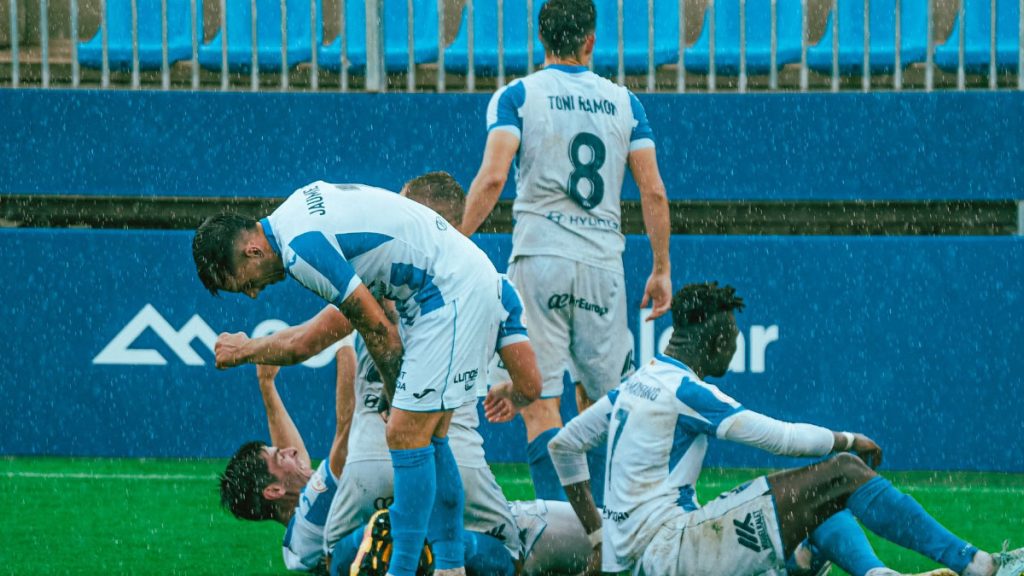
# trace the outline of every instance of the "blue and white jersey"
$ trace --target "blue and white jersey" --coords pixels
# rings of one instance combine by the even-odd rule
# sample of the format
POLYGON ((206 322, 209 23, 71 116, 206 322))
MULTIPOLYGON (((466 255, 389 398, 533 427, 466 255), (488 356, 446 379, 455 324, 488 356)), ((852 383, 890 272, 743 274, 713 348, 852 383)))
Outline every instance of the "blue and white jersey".
POLYGON ((330 184, 318 181, 297 190, 277 210, 260 222, 272 246, 281 256, 288 273, 304 286, 335 305, 340 305, 362 282, 375 294, 395 301, 404 325, 411 326, 418 317, 440 308, 487 275, 493 275, 497 284, 497 273, 484 253, 436 213, 423 205, 386 190, 355 184, 330 184))
POLYGON ((328 460, 324 460, 310 478, 300 495, 299 503, 287 527, 283 542, 283 551, 284 563, 288 569, 307 571, 313 569, 323 556, 324 528, 332 500, 337 490, 338 480, 331 472, 328 460))
POLYGON ((516 198, 514 205, 513 257, 529 255, 554 255, 617 271, 622 271, 621 254, 625 246, 620 224, 620 198, 629 152, 654 146, 653 134, 641 104, 630 91, 581 67, 552 65, 540 71, 511 83, 494 94, 487 111, 487 130, 505 130, 519 137, 520 145, 516 163, 516 198))
POLYGON ((676 518, 699 509, 695 487, 701 473, 709 436, 754 446, 774 453, 793 456, 823 456, 832 450, 834 437, 831 431, 814 425, 782 422, 749 410, 714 386, 703 381, 688 367, 676 359, 659 354, 594 406, 569 423, 548 445, 563 485, 573 484, 589 477, 586 471, 585 451, 607 439, 608 443, 605 490, 603 567, 605 571, 629 571, 659 528, 676 518))

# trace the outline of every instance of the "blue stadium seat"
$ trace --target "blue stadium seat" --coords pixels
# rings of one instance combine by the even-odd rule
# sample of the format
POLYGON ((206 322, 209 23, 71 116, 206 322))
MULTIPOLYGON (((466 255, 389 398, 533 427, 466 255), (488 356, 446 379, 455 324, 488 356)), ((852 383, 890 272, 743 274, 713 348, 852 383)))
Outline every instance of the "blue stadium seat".
MULTIPOLYGON (((528 70, 527 5, 526 0, 505 0, 503 18, 503 46, 505 71, 510 74, 523 74, 528 70)), ((474 67, 476 72, 483 75, 496 75, 498 65, 497 42, 497 9, 494 0, 474 1, 474 67)), ((445 51, 445 69, 457 73, 465 73, 468 69, 468 10, 464 9, 458 35, 454 41, 445 51)), ((544 0, 534 0, 531 18, 533 29, 533 55, 534 65, 539 67, 544 61, 544 50, 538 35, 538 15, 544 0)))
MULTIPOLYGON (((966 22, 964 44, 964 67, 969 70, 977 70, 988 67, 990 58, 991 24, 990 0, 961 0, 966 3, 964 7, 966 22)), ((997 64, 1006 68, 1017 68, 1017 58, 1019 31, 1019 0, 997 0, 997 64)), ((959 64, 959 34, 963 23, 958 16, 950 35, 944 44, 936 47, 935 58, 936 64, 944 69, 953 70, 957 69, 959 64)))
POLYGON ((1016 0, 999 0, 997 7, 997 63, 1001 68, 1020 69, 1019 54, 1020 28, 1020 5, 1016 0))
MULTIPOLYGON (((318 43, 322 35, 322 0, 316 0, 318 19, 314 38, 311 29, 311 15, 310 0, 286 0, 287 16, 287 27, 288 67, 311 61, 314 43, 318 43)), ((228 68, 235 71, 248 71, 251 67, 252 43, 252 13, 250 0, 226 0, 228 68)), ((281 52, 282 38, 281 29, 282 13, 280 0, 257 0, 257 36, 259 69, 263 71, 279 71, 282 65, 281 52)), ((212 40, 200 47, 199 59, 202 66, 217 70, 221 69, 221 33, 219 32, 212 40)))
MULTIPOLYGON (((715 57, 716 73, 733 74, 738 72, 740 65, 740 13, 739 0, 721 0, 715 3, 715 57)), ((771 11, 770 2, 746 2, 746 61, 748 74, 766 73, 771 68, 771 11)), ((777 44, 776 63, 778 67, 800 60, 801 13, 800 0, 779 0, 777 4, 777 44)), ((710 11, 706 11, 702 32, 696 43, 686 50, 686 68, 692 71, 705 73, 709 71, 710 11)))
MULTIPOLYGON (((893 72, 895 65, 895 18, 896 2, 900 1, 901 15, 900 61, 902 65, 925 61, 927 45, 927 0, 842 0, 839 4, 839 68, 845 73, 861 71, 863 65, 864 13, 864 2, 870 2, 870 67, 872 72, 885 73, 893 72)), ((829 13, 825 33, 820 41, 808 49, 808 65, 811 69, 827 72, 832 70, 832 19, 835 14, 829 13)))
MULTIPOLYGON (((108 35, 108 60, 111 68, 127 70, 132 66, 132 29, 130 0, 106 0, 108 35)), ((159 69, 162 63, 161 0, 137 0, 139 57, 140 69, 159 69)), ((168 63, 192 59, 192 20, 189 0, 167 0, 168 63)), ((102 67, 102 30, 98 29, 96 35, 88 41, 79 43, 78 58, 81 65, 97 68, 102 67)), ((196 28, 199 34, 203 32, 201 4, 198 10, 196 28)))
MULTIPOLYGON (((624 66, 627 74, 645 73, 648 67, 648 0, 623 0, 623 44, 624 66)), ((618 71, 618 15, 617 0, 596 0, 597 17, 596 43, 593 61, 595 71, 604 75, 618 71)), ((680 0, 654 0, 654 63, 656 67, 678 61, 680 0)))
MULTIPOLYGON (((400 71, 407 69, 408 57, 408 8, 405 0, 384 0, 385 67, 389 71, 400 71)), ((436 0, 413 0, 414 18, 414 59, 416 63, 435 62, 438 56, 438 16, 436 0)), ((345 0, 346 54, 350 69, 366 69, 366 25, 365 0, 345 0)), ((341 70, 341 36, 329 44, 319 46, 318 65, 333 70, 341 70)))

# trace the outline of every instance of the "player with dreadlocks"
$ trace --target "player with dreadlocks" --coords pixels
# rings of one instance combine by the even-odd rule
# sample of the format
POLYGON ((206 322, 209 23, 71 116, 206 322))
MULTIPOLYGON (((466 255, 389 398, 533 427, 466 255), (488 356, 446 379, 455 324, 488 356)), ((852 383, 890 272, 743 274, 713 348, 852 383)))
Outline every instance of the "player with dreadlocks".
MULTIPOLYGON (((835 432, 814 425, 782 422, 748 409, 703 379, 723 376, 736 350, 738 331, 734 313, 745 305, 732 287, 711 283, 686 286, 673 296, 673 333, 667 348, 621 384, 603 400, 567 425, 548 445, 563 487, 595 547, 590 570, 618 573, 625 571, 664 575, 754 575, 778 571, 808 537, 814 542, 837 541, 833 560, 857 576, 897 575, 879 562, 844 553, 842 529, 850 523, 829 521, 847 510, 872 532, 901 546, 916 551, 964 576, 1017 576, 1024 567, 1024 549, 991 555, 956 537, 932 518, 914 499, 900 492, 872 469, 881 463, 882 451, 876 443, 862 434, 835 432), (821 462, 756 478, 701 507, 694 493, 710 437, 751 445, 779 455, 814 457, 838 454, 821 462), (608 438, 603 529, 589 490, 586 450, 608 438)), ((954 576, 946 568, 928 574, 954 576)))

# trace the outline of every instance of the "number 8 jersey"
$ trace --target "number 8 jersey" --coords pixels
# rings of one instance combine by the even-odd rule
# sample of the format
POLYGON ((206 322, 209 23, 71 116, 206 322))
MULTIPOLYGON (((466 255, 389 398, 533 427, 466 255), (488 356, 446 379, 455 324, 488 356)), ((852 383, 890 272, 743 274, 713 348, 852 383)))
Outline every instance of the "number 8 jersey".
POLYGON ((621 273, 624 237, 621 231, 620 199, 628 155, 631 151, 654 146, 653 135, 640 102, 630 91, 591 72, 584 66, 550 65, 544 69, 512 83, 496 92, 490 102, 487 115, 488 129, 509 131, 521 139, 516 162, 516 199, 514 203, 513 260, 519 256, 547 255, 563 257, 621 273))

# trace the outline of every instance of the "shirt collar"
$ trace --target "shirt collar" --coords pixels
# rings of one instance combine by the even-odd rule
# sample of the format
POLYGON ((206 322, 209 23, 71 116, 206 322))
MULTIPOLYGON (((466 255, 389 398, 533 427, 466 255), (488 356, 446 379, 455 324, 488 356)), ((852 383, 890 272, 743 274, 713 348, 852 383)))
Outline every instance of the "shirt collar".
POLYGON ((279 255, 281 255, 281 251, 268 218, 264 218, 260 220, 260 222, 264 233, 267 238, 270 245, 275 252, 279 255))
POLYGON ((679 360, 663 354, 659 353, 655 354, 655 358, 660 361, 666 363, 670 364, 690 372, 694 372, 689 367, 679 360))
POLYGON ((558 70, 567 73, 572 73, 572 74, 585 72, 589 70, 588 67, 580 65, 549 64, 544 68, 547 69, 558 70))

